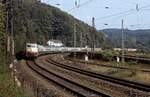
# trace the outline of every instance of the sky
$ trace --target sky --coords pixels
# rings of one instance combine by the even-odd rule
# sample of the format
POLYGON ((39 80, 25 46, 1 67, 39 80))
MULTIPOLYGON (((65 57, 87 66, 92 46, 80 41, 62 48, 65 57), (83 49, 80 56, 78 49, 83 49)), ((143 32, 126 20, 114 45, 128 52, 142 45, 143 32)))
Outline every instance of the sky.
POLYGON ((110 28, 121 28, 121 24, 122 18, 124 21, 124 28, 135 30, 138 29, 150 29, 150 0, 40 0, 43 2, 59 8, 64 11, 68 13, 90 25, 92 24, 92 17, 96 18, 95 19, 95 23, 96 27, 98 30, 110 28), (76 2, 78 6, 74 6, 76 5, 75 2, 76 2))

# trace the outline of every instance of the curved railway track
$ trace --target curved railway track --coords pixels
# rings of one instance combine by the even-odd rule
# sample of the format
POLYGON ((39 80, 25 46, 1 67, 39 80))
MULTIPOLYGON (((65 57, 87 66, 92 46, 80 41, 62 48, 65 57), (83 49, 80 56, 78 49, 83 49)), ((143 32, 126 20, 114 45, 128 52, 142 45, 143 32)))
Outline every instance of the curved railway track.
POLYGON ((129 55, 125 55, 125 57, 129 57, 142 59, 147 60, 149 60, 150 62, 150 57, 146 56, 139 56, 129 55))
MULTIPOLYGON (((124 55, 125 60, 130 61, 135 61, 139 62, 139 63, 150 64, 150 57, 142 56, 126 55, 124 55)), ((94 58, 99 59, 100 59, 102 55, 97 53, 94 53, 94 58)), ((77 56, 82 56, 86 54, 85 52, 81 52, 83 53, 79 52, 78 51, 77 56)), ((121 55, 113 55, 113 59, 116 60, 116 56, 117 57, 123 58, 122 57, 121 55)), ((89 52, 89 56, 90 56, 93 54, 89 52)))
MULTIPOLYGON (((127 60, 130 60, 137 61, 141 63, 144 63, 149 64, 150 62, 150 58, 148 57, 141 57, 128 55, 126 55, 123 57, 127 60)), ((123 56, 118 56, 121 58, 123 56)), ((115 57, 116 57, 116 56, 115 55, 115 57)))
POLYGON ((125 67, 117 66, 107 65, 103 64, 99 64, 91 62, 86 62, 74 60, 69 58, 64 58, 67 60, 74 62, 84 63, 85 65, 85 63, 88 64, 94 64, 94 65, 107 67, 119 69, 130 70, 135 70, 145 72, 150 72, 150 69, 136 69, 125 67))
POLYGON ((30 68, 38 74, 42 76, 44 78, 49 81, 51 81, 64 88, 67 89, 73 93, 80 97, 110 97, 110 96, 103 94, 95 90, 93 90, 87 87, 80 85, 80 84, 67 79, 52 72, 51 72, 48 70, 44 68, 32 61, 27 61, 27 64, 29 68, 30 68))
POLYGON ((114 77, 103 74, 98 73, 87 70, 84 70, 74 66, 71 66, 57 62, 49 58, 47 59, 46 60, 46 61, 52 64, 65 69, 80 73, 88 76, 100 79, 111 82, 116 84, 123 85, 125 87, 127 87, 135 89, 149 93, 150 91, 150 85, 147 85, 132 81, 127 80, 114 77))

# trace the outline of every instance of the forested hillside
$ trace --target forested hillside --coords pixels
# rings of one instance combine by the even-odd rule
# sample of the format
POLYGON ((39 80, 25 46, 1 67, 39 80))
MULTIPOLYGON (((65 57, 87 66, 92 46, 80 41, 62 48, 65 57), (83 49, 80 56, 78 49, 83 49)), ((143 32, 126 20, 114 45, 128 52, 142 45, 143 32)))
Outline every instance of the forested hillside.
POLYGON ((25 44, 25 40, 27 42, 36 42, 41 44, 45 44, 49 39, 57 39, 62 40, 65 45, 68 46, 73 46, 73 40, 74 40, 73 36, 74 28, 73 29, 74 23, 75 23, 77 27, 77 45, 80 46, 80 45, 85 46, 88 39, 88 43, 92 42, 91 41, 91 36, 94 34, 96 36, 97 46, 99 46, 100 45, 102 40, 103 40, 103 37, 101 33, 91 32, 91 30, 92 28, 83 22, 76 19, 72 16, 64 12, 59 9, 43 3, 38 2, 35 0, 14 0, 14 24, 15 40, 17 48, 17 51, 22 49, 21 47, 25 44), (81 38, 83 41, 82 45, 81 43, 81 38), (81 35, 82 37, 82 38, 80 37, 81 35))
MULTIPOLYGON (((125 47, 130 48, 137 48, 143 51, 150 51, 149 49, 150 47, 150 31, 149 29, 145 30, 126 30, 128 29, 124 30, 125 43, 125 47)), ((106 40, 106 41, 110 41, 109 42, 109 43, 107 42, 107 44, 108 44, 112 47, 121 47, 121 30, 119 29, 103 29, 105 30, 101 30, 100 32, 104 32, 105 36, 107 37, 106 40)))

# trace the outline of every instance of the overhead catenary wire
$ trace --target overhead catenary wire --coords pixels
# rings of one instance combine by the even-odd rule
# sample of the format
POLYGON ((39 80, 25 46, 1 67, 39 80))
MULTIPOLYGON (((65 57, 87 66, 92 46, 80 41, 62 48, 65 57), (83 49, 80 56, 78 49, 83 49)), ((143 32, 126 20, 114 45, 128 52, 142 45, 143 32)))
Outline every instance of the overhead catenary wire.
MULTIPOLYGON (((129 10, 117 13, 116 13, 109 15, 98 18, 96 18, 96 22, 97 21, 104 19, 115 17, 116 18, 117 17, 121 17, 122 15, 125 16, 132 14, 132 12, 135 12, 135 9, 129 9, 129 10)), ((90 21, 89 19, 88 21, 90 21)))
MULTIPOLYGON (((108 18, 116 17, 119 16, 119 17, 123 15, 129 15, 133 13, 131 12, 136 12, 137 11, 136 7, 135 9, 129 9, 129 10, 117 13, 116 13, 109 15, 98 18, 96 18, 96 21, 108 18)), ((147 5, 139 8, 138 7, 139 11, 141 11, 145 8, 146 8, 150 7, 150 5, 147 5)))
MULTIPOLYGON (((117 13, 105 16, 98 18, 97 19, 97 20, 102 19, 109 18, 117 16, 126 14, 132 12, 136 11, 136 9, 129 9, 129 10, 117 13)), ((140 8, 139 9, 139 10, 144 8, 146 7, 142 7, 140 8)))
POLYGON ((150 9, 144 9, 141 11, 149 11, 150 9))
POLYGON ((97 20, 101 20, 102 19, 114 17, 122 15, 129 14, 130 12, 134 12, 134 9, 129 9, 131 10, 120 12, 121 13, 117 13, 105 16, 95 19, 97 20))
MULTIPOLYGON (((137 11, 137 6, 136 8, 130 9, 126 11, 121 12, 108 15, 98 18, 96 18, 96 21, 99 20, 110 18, 114 17, 118 17, 119 16, 120 17, 125 15, 126 16, 132 14, 132 12, 137 11)), ((75 10, 76 9, 80 8, 92 2, 94 0, 88 0, 80 4, 80 0, 78 2, 76 1, 77 2, 76 6, 75 6, 66 12, 71 12, 75 10)), ((139 11, 143 10, 141 11, 146 10, 143 8, 147 8, 150 7, 150 5, 142 6, 144 7, 139 7, 139 4, 138 6, 138 9, 139 11)), ((128 3, 136 5, 138 4, 136 2, 132 2, 128 1, 124 3, 128 3)), ((86 22, 89 21, 89 22, 92 20, 86 20, 86 22)))
MULTIPOLYGON (((136 12, 130 12, 122 14, 115 16, 114 16, 107 18, 108 17, 100 18, 96 19, 95 17, 96 23, 102 22, 100 20, 106 19, 110 19, 111 18, 112 20, 112 17, 115 22, 117 20, 115 19, 122 18, 123 15, 124 17, 127 16, 134 14, 136 12)), ((86 22, 90 21, 91 20, 87 20, 86 22)), ((103 24, 105 24, 104 22, 103 24)), ((114 23, 113 22, 113 24, 114 24, 114 23)))
MULTIPOLYGON (((126 11, 123 11, 124 12, 116 13, 116 14, 111 14, 111 15, 108 15, 100 18, 96 18, 96 21, 98 23, 100 21, 101 22, 101 20, 104 20, 104 19, 110 19, 111 18, 112 19, 113 18, 116 21, 114 18, 117 18, 117 19, 120 18, 121 19, 121 18, 125 18, 125 16, 128 16, 137 13, 139 14, 139 12, 142 12, 145 11, 145 9, 147 9, 150 8, 150 5, 143 6, 141 7, 138 4, 136 4, 135 9, 131 9, 126 11), (138 5, 138 6, 137 5, 138 5)), ((142 28, 142 25, 139 24, 139 23, 138 23, 138 25, 135 26, 138 27, 138 29, 141 29, 142 28)), ((148 28, 149 26, 145 26, 143 25, 143 27, 148 28)), ((103 23, 103 25, 106 23, 103 23)), ((108 22, 108 25, 110 26, 108 22)), ((114 26, 114 23, 113 23, 113 26, 114 26)), ((134 24, 133 27, 135 27, 134 24)), ((102 28, 106 26, 104 26, 102 28)), ((139 21, 138 22, 139 22, 139 21)), ((131 27, 131 26, 130 27, 131 27)))
POLYGON ((141 24, 131 24, 130 27, 143 27, 141 26, 146 27, 144 26, 150 27, 150 26, 146 26, 149 24, 150 24, 150 21, 149 23, 141 24))
MULTIPOLYGON (((109 18, 117 16, 126 14, 130 12, 136 11, 137 9, 137 8, 133 8, 135 9, 130 9, 126 11, 121 12, 109 15, 98 18, 95 20, 101 20, 102 19, 109 18)), ((79 2, 75 1, 78 3, 77 6, 75 6, 66 12, 72 12, 74 10, 86 5, 92 2, 94 0, 88 0, 80 4, 80 0, 77 1, 79 2)), ((122 1, 125 3, 137 5, 137 2, 132 2, 134 1, 130 2, 132 1, 122 1)), ((138 9, 139 10, 146 10, 143 8, 147 8, 150 7, 150 5, 146 5, 148 6, 144 6, 140 8, 139 7, 138 5, 138 9)), ((90 20, 89 19, 89 21, 90 21, 90 20)))
MULTIPOLYGON (((117 21, 119 17, 120 19, 123 15, 124 17, 135 13, 136 12, 132 13, 131 12, 129 13, 124 14, 114 17, 113 16, 113 21, 115 21, 113 24, 112 25, 113 27, 114 23, 117 24, 118 24, 118 22, 116 22, 116 19, 117 21)), ((95 22, 98 23, 102 21, 98 20, 95 22)), ((103 22, 104 25, 108 23, 105 23, 103 22)), ((108 24, 109 25, 110 27, 110 24, 108 24)), ((119 23, 119 24, 120 24, 121 23, 119 23)))
POLYGON ((134 5, 138 3, 132 1, 131 3, 131 1, 127 1, 121 0, 123 2, 127 4, 129 4, 134 5))
POLYGON ((71 12, 76 9, 84 6, 92 2, 94 0, 88 0, 86 1, 81 4, 80 3, 78 4, 74 4, 77 5, 66 12, 71 12))

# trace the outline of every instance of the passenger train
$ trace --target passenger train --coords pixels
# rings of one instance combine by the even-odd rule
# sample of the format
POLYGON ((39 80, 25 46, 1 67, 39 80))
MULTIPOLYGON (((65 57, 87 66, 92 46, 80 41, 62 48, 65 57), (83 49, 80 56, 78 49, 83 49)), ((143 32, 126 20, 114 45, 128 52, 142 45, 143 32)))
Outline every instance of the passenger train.
MULTIPOLYGON (((47 46, 39 45, 35 43, 27 43, 26 46, 26 57, 29 58, 35 58, 39 56, 40 54, 52 52, 82 52, 89 51, 90 53, 91 49, 92 48, 88 48, 74 47, 53 47, 47 46)), ((101 48, 95 48, 95 51, 101 51, 101 48)))

